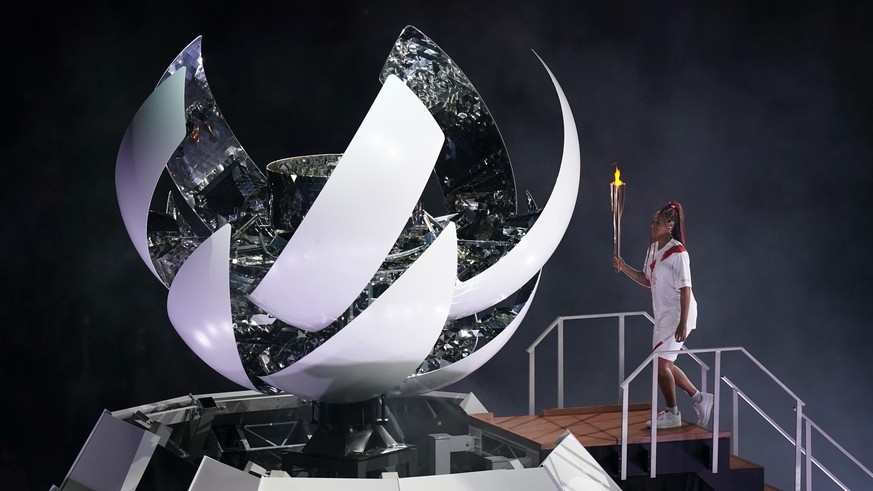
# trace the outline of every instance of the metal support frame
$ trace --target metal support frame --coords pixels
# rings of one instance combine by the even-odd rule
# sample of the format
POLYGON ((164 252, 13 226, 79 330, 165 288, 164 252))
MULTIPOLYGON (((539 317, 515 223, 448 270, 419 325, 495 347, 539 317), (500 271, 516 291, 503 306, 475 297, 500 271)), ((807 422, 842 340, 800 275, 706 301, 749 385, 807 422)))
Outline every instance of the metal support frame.
POLYGON ((805 430, 806 428, 806 461, 805 459, 806 483, 807 491, 812 491, 812 431, 811 422, 807 420, 805 430))
POLYGON ((451 473, 451 454, 455 452, 469 451, 473 451, 475 447, 474 437, 470 435, 450 435, 446 433, 428 434, 430 439, 428 443, 432 451, 433 463, 433 475, 446 474, 451 473))
POLYGON ((739 404, 738 406, 739 398, 738 392, 735 388, 732 392, 732 435, 731 439, 732 443, 732 451, 733 455, 739 455, 739 404))
MULTIPOLYGON (((651 432, 650 449, 649 455, 650 457, 650 477, 653 478, 657 475, 656 469, 657 457, 657 436, 658 432, 657 423, 658 378, 658 362, 659 358, 655 356, 650 357, 652 366, 651 398, 652 402, 650 409, 651 432)), ((626 445, 626 434, 622 434, 622 439, 623 445, 626 445)), ((626 478, 623 475, 623 480, 626 478)))
POLYGON ((532 349, 528 351, 529 359, 529 396, 528 415, 534 415, 535 411, 534 400, 535 402, 535 353, 532 349))
POLYGON ((557 396, 558 408, 564 408, 564 319, 559 319, 557 331, 558 345, 557 361, 558 377, 557 389, 558 393, 557 396))
POLYGON ((623 382, 625 375, 625 316, 621 315, 619 318, 618 350, 619 376, 619 395, 620 401, 623 396, 623 392, 620 387, 621 382, 623 382))
POLYGON ((538 446, 534 448, 528 447, 521 442, 508 439, 502 434, 494 433, 479 427, 470 426, 468 431, 473 440, 470 451, 481 455, 491 462, 493 468, 512 468, 512 460, 518 461, 525 468, 540 466, 540 454, 541 450, 538 446))
POLYGON ((803 443, 803 404, 798 402, 795 413, 795 462, 795 491, 801 491, 801 467, 803 443))
MULTIPOLYGON (((721 384, 714 382, 712 425, 713 423, 712 440, 712 462, 711 469, 713 473, 718 473, 718 456, 719 452, 718 437, 718 430, 720 427, 720 392, 721 384)), ((721 351, 716 351, 715 356, 715 369, 714 380, 720 380, 721 374, 721 351)))

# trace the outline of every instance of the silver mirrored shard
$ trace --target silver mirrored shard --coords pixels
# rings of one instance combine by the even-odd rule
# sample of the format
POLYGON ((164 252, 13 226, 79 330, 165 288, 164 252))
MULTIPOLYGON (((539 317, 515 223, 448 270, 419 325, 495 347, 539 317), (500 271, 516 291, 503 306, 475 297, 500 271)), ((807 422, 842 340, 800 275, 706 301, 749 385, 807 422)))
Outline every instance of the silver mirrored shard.
POLYGON ((517 292, 514 300, 507 305, 494 307, 490 312, 481 312, 470 316, 448 321, 443 328, 442 332, 432 351, 425 359, 414 374, 419 375, 445 367, 466 357, 482 347, 502 332, 519 314, 530 299, 534 288, 541 274, 536 275, 517 292))
POLYGON ((301 223, 306 213, 311 207, 341 158, 341 154, 326 154, 286 158, 271 163, 267 166, 270 189, 269 208, 272 227, 281 233, 291 235, 301 223))
POLYGON ((149 222, 150 241, 156 245, 150 252, 165 284, 169 286, 176 271, 197 244, 225 223, 243 222, 265 210, 268 193, 266 179, 236 139, 216 104, 206 79, 201 56, 201 38, 197 37, 174 61, 161 78, 161 83, 181 67, 186 67, 185 101, 186 135, 167 164, 167 172, 174 185, 176 222, 182 221, 185 225, 173 227, 167 220, 167 212, 163 218, 152 212, 149 222))
POLYGON ((516 212, 516 191, 514 177, 509 157, 501 135, 483 100, 466 76, 443 50, 413 26, 407 26, 401 33, 388 56, 380 75, 381 82, 392 74, 404 81, 428 108, 446 136, 443 148, 434 170, 443 192, 445 206, 448 211, 461 213, 454 220, 458 226, 458 237, 462 239, 489 239, 493 228, 502 226, 501 219, 516 212))

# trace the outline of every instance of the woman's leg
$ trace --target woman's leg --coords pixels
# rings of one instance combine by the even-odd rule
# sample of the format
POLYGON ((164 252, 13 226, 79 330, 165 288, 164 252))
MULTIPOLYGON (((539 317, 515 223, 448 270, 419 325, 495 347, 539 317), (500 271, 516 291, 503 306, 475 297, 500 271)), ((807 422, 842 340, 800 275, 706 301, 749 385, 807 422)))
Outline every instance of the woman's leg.
POLYGON ((677 366, 671 363, 671 369, 672 373, 675 383, 675 385, 684 391, 690 396, 692 396, 697 392, 697 388, 693 384, 687 377, 685 373, 677 366))
POLYGON ((664 396, 667 407, 676 407, 676 386, 684 391, 691 397, 697 392, 696 388, 681 369, 672 361, 659 358, 659 366, 658 380, 659 386, 664 396))
POLYGON ((676 407, 676 384, 673 372, 675 366, 673 361, 662 359, 664 358, 658 358, 658 383, 661 391, 664 397, 665 401, 667 407, 676 407))

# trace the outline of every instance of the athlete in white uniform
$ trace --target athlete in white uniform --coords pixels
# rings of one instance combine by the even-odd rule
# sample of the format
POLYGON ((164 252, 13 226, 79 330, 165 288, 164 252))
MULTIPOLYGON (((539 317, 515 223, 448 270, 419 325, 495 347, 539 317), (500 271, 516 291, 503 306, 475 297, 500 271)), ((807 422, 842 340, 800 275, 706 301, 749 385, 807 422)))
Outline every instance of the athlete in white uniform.
MULTIPOLYGON (((652 245, 648 249, 642 272, 632 268, 620 257, 613 257, 614 266, 638 283, 651 289, 655 324, 653 332, 653 352, 677 351, 682 348, 685 340, 692 330, 696 328, 697 304, 691 290, 690 259, 684 245, 684 215, 680 204, 672 201, 655 213, 651 226, 652 245)), ((693 406, 698 416, 698 425, 704 427, 708 426, 713 404, 713 395, 699 392, 680 368, 675 365, 677 353, 666 353, 658 357, 658 382, 665 399, 667 409, 659 414, 657 422, 658 429, 681 427, 681 417, 676 402, 676 387, 682 388, 692 399, 693 406)))
MULTIPOLYGON (((683 343, 677 340, 677 329, 682 323, 682 295, 689 296, 686 318, 684 322, 686 338, 696 326, 697 304, 691 289, 690 258, 683 244, 676 239, 672 238, 660 248, 657 242, 653 243, 647 252, 644 269, 645 277, 649 281, 652 294, 653 308, 655 323, 653 334, 653 351, 673 351, 681 349, 683 343)), ((674 362, 678 355, 674 353, 666 353, 660 357, 674 362)))

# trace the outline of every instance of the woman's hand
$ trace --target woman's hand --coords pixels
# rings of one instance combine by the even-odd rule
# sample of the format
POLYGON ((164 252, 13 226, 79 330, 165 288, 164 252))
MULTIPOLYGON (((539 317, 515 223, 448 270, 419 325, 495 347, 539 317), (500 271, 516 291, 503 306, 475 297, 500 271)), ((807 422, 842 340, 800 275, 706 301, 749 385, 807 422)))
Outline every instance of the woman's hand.
POLYGON ((632 279, 637 283, 645 287, 650 288, 651 286, 650 282, 643 272, 636 270, 630 266, 618 255, 613 255, 612 261, 615 268, 616 272, 621 272, 632 279))
POLYGON ((687 336, 687 328, 685 322, 680 322, 676 329, 675 334, 675 340, 678 342, 684 342, 687 336))
POLYGON ((626 266, 626 262, 619 256, 615 255, 613 255, 612 262, 614 267, 616 268, 616 272, 624 272, 624 267, 626 266))

